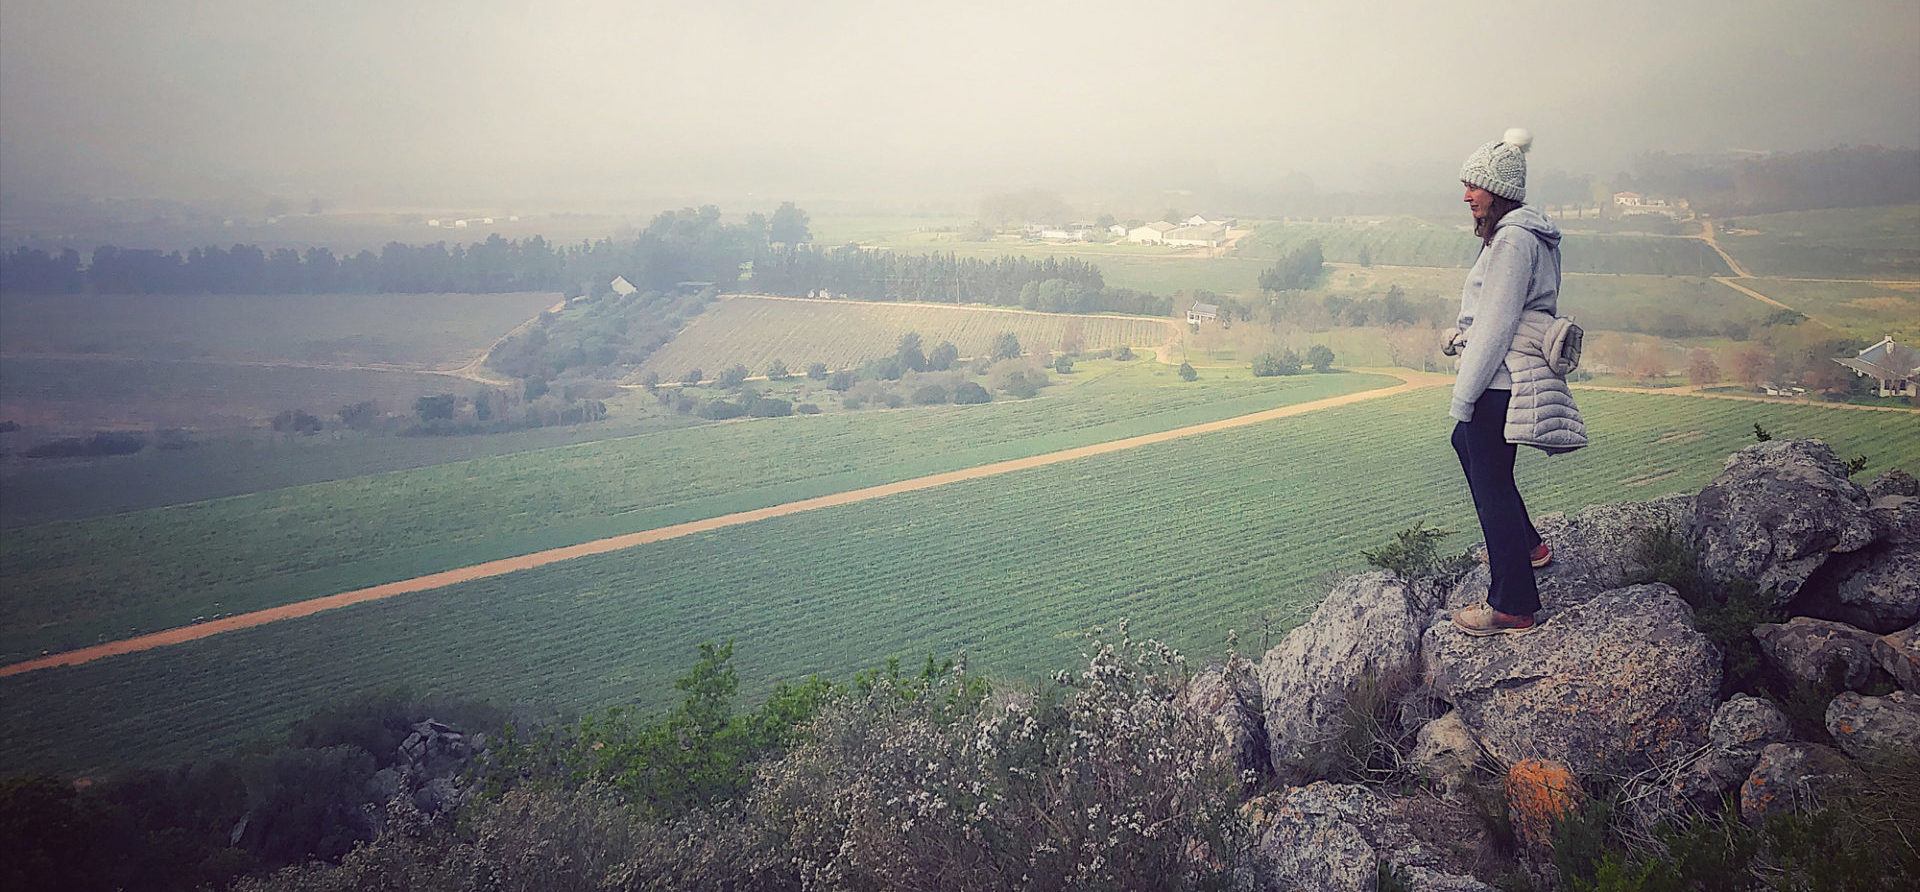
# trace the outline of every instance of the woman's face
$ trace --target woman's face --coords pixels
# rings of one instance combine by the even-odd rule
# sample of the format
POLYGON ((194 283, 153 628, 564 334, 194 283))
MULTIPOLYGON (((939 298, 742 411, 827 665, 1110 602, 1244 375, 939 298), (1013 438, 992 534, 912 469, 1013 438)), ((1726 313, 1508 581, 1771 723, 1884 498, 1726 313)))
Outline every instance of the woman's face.
POLYGON ((1465 190, 1464 201, 1468 206, 1475 221, 1485 219, 1490 210, 1495 194, 1479 187, 1463 183, 1465 190))

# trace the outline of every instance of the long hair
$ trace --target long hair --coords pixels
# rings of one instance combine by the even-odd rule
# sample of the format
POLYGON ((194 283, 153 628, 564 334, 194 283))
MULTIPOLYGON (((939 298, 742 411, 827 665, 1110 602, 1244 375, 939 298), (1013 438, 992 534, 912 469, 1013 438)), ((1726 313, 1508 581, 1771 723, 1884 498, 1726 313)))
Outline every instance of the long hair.
POLYGON ((1522 206, 1523 202, 1489 192, 1492 198, 1487 216, 1475 221, 1474 234, 1482 238, 1483 246, 1491 244, 1501 219, 1510 212, 1522 206))

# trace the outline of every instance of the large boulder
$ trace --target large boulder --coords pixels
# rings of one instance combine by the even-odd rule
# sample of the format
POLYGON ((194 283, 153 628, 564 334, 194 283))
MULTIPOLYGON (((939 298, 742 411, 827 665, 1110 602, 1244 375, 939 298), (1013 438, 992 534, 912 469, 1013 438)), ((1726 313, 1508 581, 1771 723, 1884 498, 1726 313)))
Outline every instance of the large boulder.
POLYGON ((1891 468, 1882 473, 1867 485, 1866 490, 1869 496, 1876 499, 1886 496, 1902 496, 1913 497, 1920 496, 1920 481, 1901 469, 1891 468))
POLYGON ((1692 521, 1693 497, 1682 492, 1652 501, 1589 506, 1572 515, 1549 514, 1535 520, 1536 529, 1553 549, 1553 562, 1535 573, 1544 600, 1569 605, 1601 591, 1652 579, 1652 570, 1644 561, 1644 543, 1649 533, 1667 527, 1683 537, 1692 521))
POLYGON ((1854 769, 1846 758, 1830 747, 1804 742, 1787 742, 1767 745, 1741 789, 1739 804, 1742 818, 1755 824, 1774 814, 1815 811, 1822 807, 1825 795, 1853 775, 1854 769))
MULTIPOLYGON (((1920 621, 1920 540, 1912 541, 1882 541, 1853 553, 1834 555, 1815 580, 1811 580, 1791 606, 1794 613, 1842 621, 1878 633, 1890 632, 1920 621)), ((1920 507, 1911 512, 1920 517, 1920 507)))
POLYGON ((1407 882, 1407 888, 1421 892, 1492 892, 1493 887, 1451 868, 1444 854, 1421 841, 1413 832, 1396 801, 1362 786, 1318 782, 1253 799, 1243 808, 1255 831, 1254 863, 1267 875, 1250 885, 1314 892, 1325 890, 1376 890, 1383 867, 1407 882))
POLYGON ((1865 696, 1852 692, 1843 693, 1830 703, 1825 718, 1826 728, 1845 753, 1856 758, 1864 758, 1878 751, 1912 753, 1920 750, 1920 695, 1901 690, 1882 697, 1865 696))
POLYGON ((1542 626, 1523 636, 1470 637, 1442 619, 1427 629, 1423 641, 1424 675, 1435 692, 1459 711, 1461 719, 1491 754, 1509 763, 1528 758, 1557 759, 1581 776, 1630 774, 1656 764, 1668 764, 1705 743, 1721 680, 1720 654, 1692 625, 1691 609, 1666 585, 1655 583, 1609 590, 1549 616, 1542 626))
POLYGON ((1842 689, 1861 690, 1881 674, 1874 652, 1874 643, 1879 636, 1843 623, 1803 617, 1792 617, 1787 623, 1764 623, 1754 627, 1753 634, 1769 661, 1786 675, 1802 682, 1818 685, 1827 681, 1830 673, 1838 673, 1837 682, 1842 689))
POLYGON ((1263 657, 1259 672, 1270 754, 1276 771, 1286 778, 1311 779, 1324 759, 1324 744, 1343 733, 1343 715, 1354 692, 1371 683, 1376 691, 1393 688, 1393 680, 1408 676, 1418 665, 1421 632, 1433 608, 1421 589, 1388 572, 1375 572, 1346 578, 1324 599, 1309 620, 1292 631, 1263 657))
POLYGON ((1187 708, 1213 725, 1219 734, 1217 752, 1233 765, 1243 784, 1253 786, 1271 772, 1268 742, 1261 711, 1261 691, 1250 665, 1243 660, 1236 658, 1224 666, 1209 668, 1196 675, 1186 689, 1185 702, 1187 708))
POLYGON ((1882 669, 1888 673, 1899 687, 1907 691, 1920 693, 1920 623, 1906 629, 1883 636, 1874 642, 1874 654, 1882 669))
POLYGON ((1832 553, 1856 551, 1874 541, 1877 531, 1870 517, 1868 493, 1848 479, 1845 467, 1826 444, 1811 440, 1775 440, 1742 449, 1727 458, 1724 472, 1695 497, 1688 537, 1701 548, 1703 569, 1716 581, 1748 580, 1773 593, 1775 603, 1785 605, 1832 553))

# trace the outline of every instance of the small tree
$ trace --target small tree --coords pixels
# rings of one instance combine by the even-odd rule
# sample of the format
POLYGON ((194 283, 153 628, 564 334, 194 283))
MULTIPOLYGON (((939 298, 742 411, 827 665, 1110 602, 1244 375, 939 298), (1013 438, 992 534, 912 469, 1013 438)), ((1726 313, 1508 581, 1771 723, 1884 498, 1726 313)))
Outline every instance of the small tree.
POLYGON ((1322 344, 1313 344, 1306 353, 1306 363, 1312 367, 1316 373, 1326 373, 1335 359, 1335 355, 1331 348, 1322 344))
POLYGON ((828 366, 823 362, 814 362, 808 365, 806 372, 808 378, 814 380, 825 380, 828 375, 828 366))
POLYGON ((1016 335, 1011 332, 1003 332, 993 339, 991 349, 991 356, 995 359, 1010 359, 1019 357, 1023 351, 1016 335))
POLYGON ((1129 345, 1122 344, 1113 348, 1113 358, 1117 361, 1129 361, 1134 358, 1134 354, 1129 345))
POLYGON ((1254 376, 1259 377, 1286 376, 1299 374, 1302 368, 1301 358, 1290 348, 1279 354, 1269 353, 1262 353, 1253 360, 1252 369, 1254 376))
POLYGON ((1773 365, 1773 357, 1765 350, 1755 345, 1739 350, 1733 357, 1733 375, 1740 384, 1749 389, 1758 389, 1765 381, 1773 365))
POLYGON ((422 421, 449 420, 453 418, 457 400, 454 394, 447 393, 420 397, 415 401, 415 411, 422 421))
POLYGON ((909 332, 901 336, 895 354, 900 363, 906 369, 917 372, 927 371, 928 361, 922 350, 920 336, 914 332, 909 332))
POLYGON ((934 405, 947 403, 948 393, 946 388, 938 384, 927 384, 917 389, 914 393, 912 398, 914 403, 921 405, 934 405))
POLYGON ((949 341, 943 341, 935 347, 927 359, 926 369, 933 371, 946 371, 952 368, 957 361, 959 356, 958 347, 949 341))
POLYGON ((767 378, 772 381, 783 381, 792 377, 785 363, 781 359, 775 358, 769 365, 766 372, 767 378))
POLYGON ((1055 359, 1053 366, 1056 372, 1063 374, 1070 374, 1074 366, 1074 361, 1068 356, 1062 355, 1055 359))
POLYGON ((953 401, 957 404, 980 404, 990 402, 992 398, 990 392, 976 382, 967 382, 958 386, 954 392, 953 401))
POLYGON ((1712 353, 1705 349, 1694 349, 1689 355, 1688 374, 1690 384, 1695 387, 1707 387, 1717 383, 1720 379, 1721 373, 1712 353))
POLYGON ((1020 399, 1026 399, 1035 396, 1038 391, 1038 385, 1027 375, 1023 372, 1016 371, 1010 375, 1003 389, 1010 395, 1020 399))
POLYGON ((1184 381, 1191 382, 1197 379, 1197 373, 1190 363, 1183 361, 1178 370, 1179 377, 1184 381))
POLYGON ((833 391, 844 392, 852 388, 858 379, 856 373, 848 368, 833 372, 827 379, 827 387, 833 391))
POLYGON ((701 369, 695 368, 688 371, 681 379, 682 383, 688 386, 694 386, 700 384, 704 379, 704 374, 701 369))
POLYGON ((733 389, 742 386, 750 371, 743 365, 735 364, 722 372, 716 382, 718 386, 727 389, 733 389))

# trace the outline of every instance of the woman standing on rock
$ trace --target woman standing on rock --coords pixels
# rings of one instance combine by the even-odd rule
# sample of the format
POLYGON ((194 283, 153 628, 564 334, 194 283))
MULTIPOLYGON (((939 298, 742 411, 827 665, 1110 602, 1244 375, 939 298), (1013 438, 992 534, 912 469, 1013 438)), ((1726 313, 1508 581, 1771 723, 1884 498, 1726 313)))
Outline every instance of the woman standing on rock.
POLYGON ((1487 604, 1454 612, 1453 624, 1471 635, 1521 634, 1534 628, 1540 601, 1532 570, 1551 561, 1551 550, 1533 527, 1513 476, 1518 443, 1529 443, 1553 453, 1575 449, 1586 442, 1562 379, 1556 393, 1542 393, 1542 380, 1551 378, 1542 341, 1554 322, 1561 277, 1560 232, 1552 220, 1525 204, 1526 156, 1532 137, 1526 130, 1511 129, 1500 140, 1483 145, 1468 158, 1459 174, 1482 247, 1463 290, 1457 331, 1449 333, 1446 353, 1461 356, 1449 413, 1457 421, 1451 441, 1463 467, 1486 542, 1491 578, 1487 604), (1521 382, 1522 396, 1515 397, 1516 382, 1521 382))

